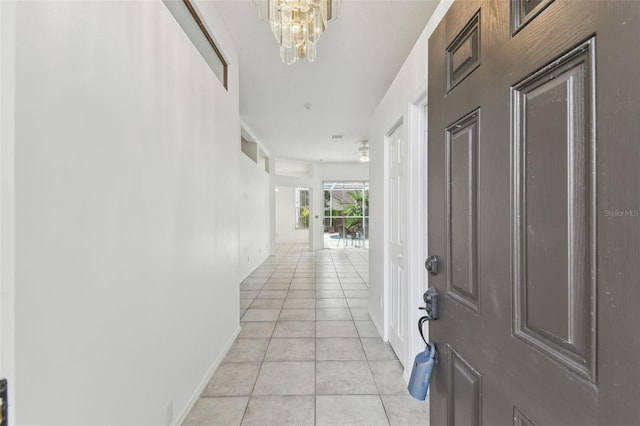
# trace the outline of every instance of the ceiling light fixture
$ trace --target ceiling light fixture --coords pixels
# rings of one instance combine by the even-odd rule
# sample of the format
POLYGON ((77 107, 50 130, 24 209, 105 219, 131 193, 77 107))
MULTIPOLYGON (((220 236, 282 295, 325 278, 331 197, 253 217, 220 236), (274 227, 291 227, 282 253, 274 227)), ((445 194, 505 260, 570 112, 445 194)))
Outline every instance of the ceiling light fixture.
POLYGON ((271 29, 280 45, 281 58, 284 63, 290 65, 302 58, 306 58, 310 63, 316 60, 316 44, 321 34, 325 31, 328 21, 337 18, 342 0, 253 0, 260 18, 269 21, 271 29))
POLYGON ((360 143, 362 143, 362 147, 359 148, 360 156, 361 154, 360 161, 363 162, 369 162, 370 160, 369 155, 368 140, 364 140, 360 143))

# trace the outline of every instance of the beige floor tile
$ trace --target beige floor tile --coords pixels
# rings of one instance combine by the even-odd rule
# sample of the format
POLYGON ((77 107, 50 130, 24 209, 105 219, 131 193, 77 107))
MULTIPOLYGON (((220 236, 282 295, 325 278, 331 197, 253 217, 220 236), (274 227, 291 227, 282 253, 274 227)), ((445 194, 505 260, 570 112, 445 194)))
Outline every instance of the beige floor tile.
POLYGON ((340 280, 341 284, 362 284, 364 281, 359 277, 361 276, 357 275, 354 277, 341 277, 340 280))
POLYGON ((357 282, 359 279, 361 283, 360 274, 355 271, 351 272, 349 272, 339 273, 338 276, 341 282, 344 283, 350 283, 357 282))
POLYGON ((389 425, 380 397, 376 395, 372 396, 360 395, 341 395, 337 396, 331 395, 320 395, 316 397, 316 426, 334 426, 338 425, 361 426, 380 426, 389 425))
POLYGON ((368 288, 365 284, 361 283, 350 284, 348 283, 343 283, 342 286, 341 286, 343 290, 348 291, 361 291, 368 290, 368 288))
POLYGON ((316 323, 316 337, 358 337, 357 331, 353 321, 320 321, 316 323))
POLYGON ((241 318, 242 318, 242 321, 273 321, 277 320, 280 313, 280 309, 248 309, 241 318))
POLYGON ((316 279, 315 278, 315 272, 314 275, 313 275, 306 277, 302 277, 294 276, 291 283, 292 285, 297 284, 314 284, 316 279))
POLYGON ((278 309, 282 307, 284 299, 254 299, 251 305, 251 309, 278 309))
POLYGON ((316 321, 324 321, 347 320, 353 320, 349 309, 343 308, 316 308, 316 321))
POLYGON ((315 308, 315 299, 285 299, 284 303, 283 308, 288 309, 294 309, 299 308, 306 309, 315 308))
POLYGON ((287 299, 314 299, 315 297, 315 291, 311 290, 290 290, 287 295, 287 299))
POLYGON ((349 307, 352 308, 367 308, 369 307, 369 303, 368 299, 346 299, 349 307))
POLYGON ((370 320, 370 317, 369 312, 367 308, 351 308, 351 313, 354 320, 370 320))
POLYGON ((241 283, 244 284, 265 284, 268 278, 266 277, 254 277, 252 276, 247 278, 241 283))
POLYGON ((315 321, 277 321, 272 338, 295 337, 315 337, 316 333, 315 326, 315 321))
POLYGON ((241 331, 237 338, 270 338, 272 334, 275 327, 276 322, 241 322, 241 331))
POLYGON ((290 281, 293 277, 293 272, 290 273, 286 272, 275 272, 272 274, 272 278, 276 278, 287 279, 290 281))
POLYGON ((316 298, 321 299, 340 299, 345 297, 343 291, 341 290, 320 290, 316 291, 316 298))
POLYGON ((365 355, 359 338, 318 338, 316 344, 316 360, 366 360, 365 355))
POLYGON ((240 298, 243 299, 253 299, 258 295, 260 291, 254 290, 241 290, 240 293, 240 298))
POLYGON ((275 291, 280 291, 287 290, 291 287, 289 283, 269 283, 264 285, 264 287, 260 290, 275 291))
POLYGON ((226 356, 224 362, 241 362, 262 361, 266 352, 269 341, 269 339, 254 338, 252 339, 236 339, 226 356))
POLYGON ((368 299, 369 297, 369 291, 367 290, 344 290, 345 296, 348 299, 368 299))
POLYGON ((250 396, 252 392, 261 365, 258 361, 251 363, 222 363, 218 368, 214 375, 205 388, 202 394, 203 397, 216 396, 250 396))
POLYGON ((270 342, 265 358, 265 361, 297 361, 314 360, 316 349, 315 350, 316 343, 314 338, 273 338, 270 342))
POLYGON ((315 400, 314 396, 255 396, 250 399, 242 425, 263 426, 284 426, 288 425, 303 426, 313 426, 315 423, 315 400))
POLYGON ((368 251, 356 248, 308 252, 302 243, 276 246, 276 255, 269 258, 240 285, 242 298, 240 302, 241 332, 187 419, 187 424, 236 425, 242 420, 246 425, 368 425, 428 425, 428 403, 413 400, 407 393, 402 367, 390 345, 382 341, 369 315, 368 251))
POLYGON ((369 394, 377 394, 377 389, 367 361, 316 361, 316 394, 321 395, 354 394, 362 395, 369 394))
POLYGON ((183 424, 185 426, 205 425, 210 426, 231 426, 240 425, 249 399, 248 397, 220 397, 216 398, 199 398, 183 424))
POLYGON ((290 321, 294 320, 299 321, 315 321, 315 309, 311 308, 312 309, 282 309, 278 320, 285 321, 290 321))
POLYGON ((356 328, 360 337, 381 337, 373 322, 369 320, 370 321, 355 321, 356 328))
POLYGON ((407 384, 404 380, 403 375, 404 370, 401 363, 398 361, 395 360, 391 361, 370 361, 369 365, 373 375, 378 391, 379 395, 405 395, 408 393, 407 384))
POLYGON ((315 377, 315 362, 311 361, 287 361, 283 362, 263 362, 253 393, 255 395, 313 395, 315 391, 314 387, 315 377))
POLYGON ((275 277, 271 277, 267 282, 267 284, 290 284, 291 282, 291 278, 275 277))
POLYGON ((289 290, 293 291, 298 290, 302 290, 307 291, 311 290, 315 291, 316 287, 316 284, 312 283, 292 283, 289 289, 289 290))
POLYGON ((286 297, 287 291, 281 290, 261 290, 257 296, 257 298, 278 299, 283 299, 286 297))
POLYGON ((333 291, 342 290, 342 286, 340 284, 336 283, 332 283, 330 284, 326 283, 322 283, 320 284, 316 284, 316 288, 314 288, 318 291, 333 291))
POLYGON ((316 308, 348 308, 347 304, 346 299, 316 299, 316 308))
POLYGON ((339 281, 338 278, 337 274, 335 272, 318 270, 316 272, 316 279, 317 281, 326 282, 331 282, 337 280, 339 281))
POLYGON ((259 291, 263 289, 264 285, 265 284, 249 284, 241 283, 240 286, 240 290, 243 291, 259 291))
POLYGON ((415 399, 408 395, 396 396, 383 396, 381 397, 389 419, 392 426, 429 426, 429 405, 428 401, 420 401, 415 399))
POLYGON ((397 357, 395 353, 389 343, 385 343, 379 338, 360 338, 367 358, 370 361, 397 360, 397 357))

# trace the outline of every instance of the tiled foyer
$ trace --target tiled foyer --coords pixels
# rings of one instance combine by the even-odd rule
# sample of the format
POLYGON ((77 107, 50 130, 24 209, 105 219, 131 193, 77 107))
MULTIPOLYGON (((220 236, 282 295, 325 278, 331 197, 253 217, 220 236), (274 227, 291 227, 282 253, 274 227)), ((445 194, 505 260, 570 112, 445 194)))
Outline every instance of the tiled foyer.
POLYGON ((304 245, 289 244, 278 246, 276 255, 268 259, 241 284, 241 332, 224 360, 185 421, 185 425, 371 425, 428 425, 428 403, 414 400, 407 393, 401 365, 390 346, 382 341, 368 314, 368 250, 354 248, 324 250, 312 253, 304 245))

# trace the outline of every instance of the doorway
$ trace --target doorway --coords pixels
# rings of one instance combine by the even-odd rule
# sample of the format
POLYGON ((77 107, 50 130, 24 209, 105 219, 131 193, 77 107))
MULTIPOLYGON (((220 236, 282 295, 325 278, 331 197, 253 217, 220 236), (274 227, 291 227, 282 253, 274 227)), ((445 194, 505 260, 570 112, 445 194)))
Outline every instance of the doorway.
POLYGON ((401 122, 389 135, 386 139, 387 151, 386 156, 388 175, 388 210, 387 215, 390 219, 389 223, 388 254, 388 288, 387 292, 388 310, 388 339, 399 359, 404 362, 407 357, 408 343, 408 314, 409 304, 408 300, 406 224, 408 220, 405 171, 407 158, 407 145, 403 126, 401 122))
POLYGON ((324 248, 369 248, 369 183, 365 181, 338 182, 334 181, 323 182, 324 194, 324 248))

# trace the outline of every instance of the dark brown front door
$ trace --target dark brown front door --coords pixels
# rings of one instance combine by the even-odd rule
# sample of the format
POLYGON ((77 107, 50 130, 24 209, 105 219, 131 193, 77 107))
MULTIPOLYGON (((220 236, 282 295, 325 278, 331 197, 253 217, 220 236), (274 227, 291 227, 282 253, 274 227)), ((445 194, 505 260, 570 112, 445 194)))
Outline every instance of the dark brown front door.
POLYGON ((440 318, 430 324, 430 335, 439 352, 431 390, 431 426, 519 425, 526 426, 639 426, 640 422, 640 2, 623 0, 573 1, 553 0, 457 0, 429 40, 429 171, 428 194, 429 252, 440 259, 439 273, 429 278, 441 295, 440 318))

